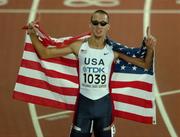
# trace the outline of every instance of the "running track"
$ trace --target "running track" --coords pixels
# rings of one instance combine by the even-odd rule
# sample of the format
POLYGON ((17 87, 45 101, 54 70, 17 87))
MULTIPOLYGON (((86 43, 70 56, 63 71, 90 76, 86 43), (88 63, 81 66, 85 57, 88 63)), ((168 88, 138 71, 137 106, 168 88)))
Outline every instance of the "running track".
POLYGON ((39 1, 37 0, 0 0, 0 53, 1 56, 0 61, 0 114, 0 137, 33 137, 37 136, 52 137, 67 137, 68 135, 72 119, 72 113, 66 112, 63 115, 61 110, 49 108, 41 106, 34 106, 12 99, 12 92, 14 87, 23 50, 24 32, 20 28, 29 21, 33 20, 37 9, 39 10, 41 19, 41 24, 52 37, 59 37, 79 34, 88 30, 88 26, 90 14, 95 9, 101 8, 106 10, 110 13, 111 19, 111 31, 109 35, 114 39, 128 45, 130 47, 137 47, 141 42, 144 32, 144 28, 149 24, 151 27, 152 34, 156 36, 158 40, 158 45, 156 48, 156 75, 157 87, 154 88, 157 102, 157 125, 147 125, 121 119, 116 119, 115 124, 116 124, 117 132, 116 137, 176 137, 180 136, 180 106, 180 54, 180 24, 180 0, 139 0, 135 1, 125 0, 119 0, 118 6, 106 7, 91 6, 85 7, 71 7, 64 5, 64 1, 54 0, 39 1))

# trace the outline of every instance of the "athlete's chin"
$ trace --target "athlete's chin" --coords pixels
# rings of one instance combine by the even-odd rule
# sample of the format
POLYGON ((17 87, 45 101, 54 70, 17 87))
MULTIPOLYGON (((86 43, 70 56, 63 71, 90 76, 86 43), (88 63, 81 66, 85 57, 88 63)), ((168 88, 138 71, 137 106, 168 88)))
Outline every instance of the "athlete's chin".
POLYGON ((95 34, 96 39, 97 38, 101 38, 105 36, 102 34, 95 34))
POLYGON ((95 35, 95 39, 96 37, 98 39, 104 37, 101 35, 95 35))

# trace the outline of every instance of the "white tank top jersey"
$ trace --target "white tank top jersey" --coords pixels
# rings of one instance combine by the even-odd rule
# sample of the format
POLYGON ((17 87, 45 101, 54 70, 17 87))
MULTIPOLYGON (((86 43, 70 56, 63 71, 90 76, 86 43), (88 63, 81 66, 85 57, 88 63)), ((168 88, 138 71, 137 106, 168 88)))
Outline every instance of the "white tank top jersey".
POLYGON ((88 98, 92 100, 96 100, 101 98, 108 94, 109 92, 109 84, 111 69, 114 58, 114 54, 111 47, 108 45, 104 45, 106 46, 102 49, 100 49, 90 48, 87 41, 81 45, 81 46, 78 57, 79 59, 79 66, 80 90, 80 94, 81 94, 88 98))

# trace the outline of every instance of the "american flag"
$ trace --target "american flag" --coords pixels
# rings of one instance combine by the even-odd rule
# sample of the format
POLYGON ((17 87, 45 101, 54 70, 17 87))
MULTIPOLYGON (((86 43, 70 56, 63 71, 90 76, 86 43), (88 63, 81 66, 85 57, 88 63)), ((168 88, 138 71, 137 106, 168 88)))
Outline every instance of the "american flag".
MULTIPOLYGON (((26 35, 24 51, 23 54, 21 64, 17 78, 13 95, 14 98, 19 100, 36 104, 58 108, 68 110, 75 110, 75 106, 77 97, 79 93, 79 82, 77 69, 78 65, 78 61, 74 55, 70 54, 66 56, 58 58, 42 59, 40 58, 33 47, 30 39, 28 35, 26 35)), ((139 122, 143 123, 154 124, 156 123, 155 104, 155 98, 152 91, 152 88, 154 80, 153 69, 147 70, 126 62, 122 60, 118 59, 115 64, 114 71, 111 78, 110 85, 112 99, 114 106, 114 116, 139 122)), ((36 31, 39 36, 39 38, 45 46, 53 46, 60 47, 64 46, 73 41, 79 39, 83 39, 90 36, 86 33, 75 37, 68 37, 56 39, 50 37, 39 28, 38 26, 36 31)), ((144 42, 140 48, 130 48, 114 41, 107 39, 106 43, 113 47, 113 50, 122 52, 130 56, 143 58, 146 54, 146 48, 144 42)))

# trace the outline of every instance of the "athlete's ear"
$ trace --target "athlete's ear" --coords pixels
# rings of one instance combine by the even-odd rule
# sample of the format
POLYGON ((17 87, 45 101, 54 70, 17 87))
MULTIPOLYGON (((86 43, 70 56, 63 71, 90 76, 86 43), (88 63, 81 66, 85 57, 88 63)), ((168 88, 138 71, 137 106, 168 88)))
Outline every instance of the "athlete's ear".
POLYGON ((110 26, 111 28, 110 24, 106 24, 108 25, 108 28, 106 29, 110 30, 110 26))
POLYGON ((92 26, 90 22, 88 26, 90 27, 88 28, 92 28, 92 26))

